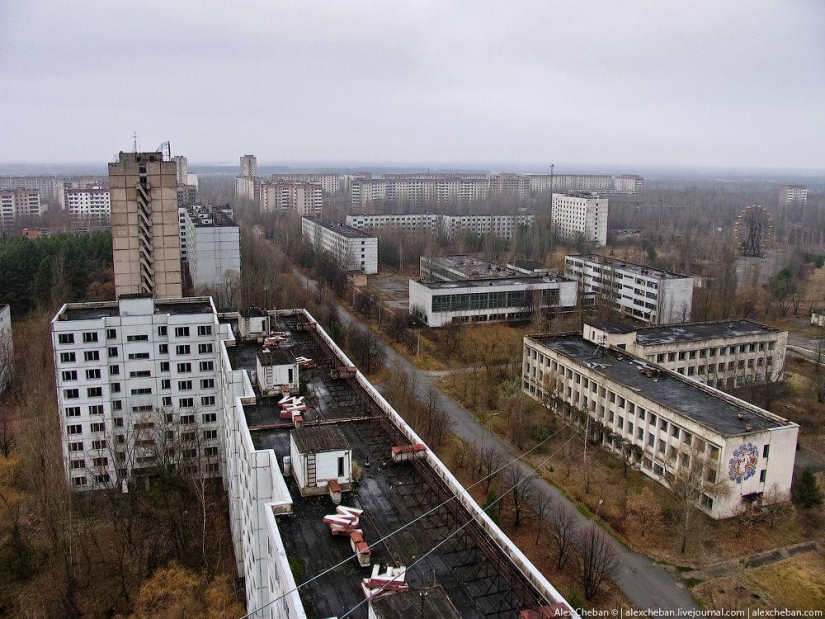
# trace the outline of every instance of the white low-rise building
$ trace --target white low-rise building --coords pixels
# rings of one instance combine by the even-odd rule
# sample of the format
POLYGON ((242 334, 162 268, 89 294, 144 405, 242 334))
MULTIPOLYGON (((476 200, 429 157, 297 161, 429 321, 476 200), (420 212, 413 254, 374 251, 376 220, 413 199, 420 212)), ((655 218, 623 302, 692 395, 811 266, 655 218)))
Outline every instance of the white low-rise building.
POLYGON ((580 293, 585 297, 598 297, 610 308, 633 318, 655 325, 688 322, 691 317, 693 286, 693 277, 655 269, 632 263, 603 256, 592 254, 591 255, 565 255, 565 277, 580 282, 580 293))
POLYGON ((604 346, 614 346, 690 378, 720 389, 731 389, 750 384, 774 382, 783 378, 788 332, 750 320, 733 319, 699 323, 684 323, 676 325, 640 328, 614 321, 605 321, 591 318, 585 320, 583 331, 585 339, 604 346))
POLYGON ((0 305, 0 393, 5 390, 11 380, 13 368, 14 354, 11 317, 10 305, 0 305))
POLYGON ((214 207, 203 205, 196 205, 189 208, 178 209, 181 220, 180 235, 181 257, 187 263, 193 286, 197 288, 216 288, 225 284, 227 280, 239 277, 241 272, 240 233, 238 226, 224 211, 214 207))
POLYGON ((258 388, 264 396, 282 395, 298 391, 300 382, 300 372, 298 363, 293 356, 285 351, 277 349, 271 350, 264 349, 256 355, 256 380, 258 388))
POLYGON ((369 275, 378 273, 378 238, 362 231, 339 222, 318 218, 302 217, 302 237, 317 249, 330 254, 341 268, 350 271, 361 271, 369 275))
POLYGON ((553 229, 560 238, 569 241, 577 241, 581 239, 599 246, 604 246, 607 241, 608 199, 597 194, 586 192, 570 192, 570 193, 553 194, 551 220, 553 229))
POLYGON ((548 275, 536 277, 518 277, 486 279, 474 279, 463 281, 446 281, 427 283, 409 279, 409 313, 430 327, 439 327, 455 322, 485 322, 530 320, 536 313, 554 309, 562 310, 576 306, 576 282, 548 275))
POLYGON ((421 282, 461 281, 478 279, 510 278, 523 276, 528 274, 482 259, 467 255, 449 255, 445 256, 421 256, 420 261, 420 278, 421 282))
POLYGON ((811 324, 816 326, 825 327, 825 308, 816 308, 811 310, 811 324))
POLYGON ((786 501, 792 482, 799 426, 755 406, 616 348, 606 348, 576 335, 556 336, 527 336, 524 340, 522 385, 525 393, 548 406, 569 423, 579 423, 585 426, 588 438, 621 456, 645 474, 669 487, 678 479, 684 479, 701 470, 701 481, 689 486, 696 493, 698 506, 714 519, 734 516, 742 501, 770 501, 782 496, 786 501), (580 411, 588 414, 583 420, 580 411))

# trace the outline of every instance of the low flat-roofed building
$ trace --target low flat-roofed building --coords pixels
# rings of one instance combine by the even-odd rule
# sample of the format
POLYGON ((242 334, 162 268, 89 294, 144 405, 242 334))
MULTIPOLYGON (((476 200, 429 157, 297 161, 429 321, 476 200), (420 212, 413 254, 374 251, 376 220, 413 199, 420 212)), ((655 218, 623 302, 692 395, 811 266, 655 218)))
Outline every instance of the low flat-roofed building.
POLYGON ((546 275, 535 277, 524 276, 458 281, 446 281, 427 283, 409 279, 409 313, 431 327, 439 327, 454 322, 485 322, 530 320, 538 310, 573 308, 576 304, 576 282, 559 277, 546 275))
POLYGON ((448 255, 446 256, 421 256, 420 261, 420 279, 425 282, 452 281, 460 281, 476 279, 508 278, 519 277, 522 273, 486 260, 467 255, 448 255))
POLYGON ((315 364, 301 371, 301 380, 316 397, 306 400, 302 428, 282 420, 278 399, 257 397, 248 379, 260 346, 239 343, 226 370, 228 394, 226 428, 227 476, 232 532, 239 572, 245 578, 247 609, 264 609, 259 615, 303 617, 306 612, 318 617, 342 616, 360 604, 353 617, 368 617, 363 580, 403 565, 403 582, 415 591, 439 585, 460 616, 480 618, 556 604, 569 608, 557 591, 500 530, 422 440, 353 365, 349 359, 305 310, 283 310, 273 317, 273 330, 287 335, 281 347, 294 356, 312 360, 315 364), (355 538, 350 539, 344 521, 336 530, 326 519, 342 516, 330 496, 337 491, 340 486, 341 508, 359 515, 359 560, 365 556, 369 569, 352 560, 355 538), (420 447, 420 457, 394 460, 390 454, 398 447, 420 447), (446 500, 444 514, 452 523, 450 532, 433 525, 443 511, 433 508, 446 500), (304 583, 299 591, 290 565, 301 563, 304 583), (308 491, 312 453, 315 457, 316 491, 308 491), (467 569, 485 572, 482 580, 466 578, 467 569), (483 594, 495 582, 495 595, 483 594), (450 544, 440 544, 450 535, 450 544))
POLYGON ((694 282, 692 277, 671 272, 663 271, 613 258, 591 254, 589 255, 565 255, 565 277, 581 283, 582 294, 591 298, 598 297, 610 308, 635 319, 654 325, 689 322, 691 315, 693 286, 694 282))
POLYGON ((281 395, 292 392, 297 392, 299 385, 299 366, 295 358, 285 351, 279 349, 265 350, 259 352, 257 356, 257 369, 256 374, 258 387, 264 396, 281 395))
POLYGON ((336 221, 312 217, 302 217, 302 237, 315 247, 331 255, 340 267, 345 270, 354 270, 361 271, 369 275, 378 273, 378 239, 360 230, 336 221))
POLYGON ((788 332, 750 320, 735 319, 654 327, 637 326, 619 321, 604 321, 587 317, 583 329, 585 339, 604 346, 614 346, 698 381, 720 389, 730 389, 756 383, 776 382, 783 377, 788 332))
POLYGON ((575 335, 525 336, 524 343, 522 385, 524 392, 545 404, 570 423, 579 418, 577 411, 588 411, 587 431, 589 438, 626 459, 644 473, 668 487, 685 471, 702 466, 702 483, 697 504, 714 519, 733 516, 741 501, 769 500, 776 490, 779 496, 790 492, 799 426, 774 414, 619 349, 605 347, 575 335))
POLYGON ((817 326, 825 327, 825 308, 816 308, 811 310, 811 324, 817 326))

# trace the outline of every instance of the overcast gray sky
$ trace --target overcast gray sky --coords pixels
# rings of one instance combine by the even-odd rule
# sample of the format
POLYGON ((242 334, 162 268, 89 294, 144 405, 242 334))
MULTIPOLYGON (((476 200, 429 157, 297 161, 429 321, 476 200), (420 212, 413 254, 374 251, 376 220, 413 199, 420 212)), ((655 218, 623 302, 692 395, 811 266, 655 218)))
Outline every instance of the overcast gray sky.
POLYGON ((304 162, 403 163, 568 162, 610 164, 627 171, 634 165, 774 166, 784 168, 825 168, 825 1, 518 1, 368 1, 86 0, 1 0, 0 5, 0 162, 106 162, 119 150, 131 150, 131 133, 137 130, 139 146, 148 150, 169 139, 173 152, 196 162, 236 162, 242 153, 257 154, 260 163, 304 162))

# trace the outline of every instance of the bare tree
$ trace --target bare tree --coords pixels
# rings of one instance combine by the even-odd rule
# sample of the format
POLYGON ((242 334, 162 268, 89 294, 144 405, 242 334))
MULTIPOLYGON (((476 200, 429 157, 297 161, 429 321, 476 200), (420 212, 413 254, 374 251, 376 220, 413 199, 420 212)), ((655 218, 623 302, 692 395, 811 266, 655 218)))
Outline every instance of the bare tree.
POLYGON ((578 535, 575 545, 575 554, 578 567, 579 582, 587 599, 592 599, 615 572, 618 566, 617 551, 613 541, 597 525, 590 525, 578 535))
POLYGON ((520 525, 522 511, 525 505, 531 501, 534 489, 533 485, 527 482, 528 478, 531 474, 526 473, 518 463, 514 463, 505 468, 505 483, 510 489, 510 493, 512 501, 514 518, 513 524, 516 528, 520 525))
POLYGON ((576 517, 574 512, 569 506, 562 504, 558 504, 551 509, 549 513, 549 530, 552 544, 556 552, 557 562, 556 568, 560 571, 564 568, 573 550, 576 538, 576 517))
POLYGON ((485 494, 489 491, 493 482, 498 475, 498 470, 501 466, 502 462, 502 457, 494 445, 487 445, 481 450, 480 463, 480 472, 485 476, 484 485, 484 490, 485 494))
POLYGON ((548 493, 544 493, 536 480, 530 482, 532 487, 531 492, 533 499, 532 504, 536 514, 537 519, 536 526, 536 536, 535 543, 538 544, 541 533, 546 525, 546 521, 552 505, 551 497, 548 493))

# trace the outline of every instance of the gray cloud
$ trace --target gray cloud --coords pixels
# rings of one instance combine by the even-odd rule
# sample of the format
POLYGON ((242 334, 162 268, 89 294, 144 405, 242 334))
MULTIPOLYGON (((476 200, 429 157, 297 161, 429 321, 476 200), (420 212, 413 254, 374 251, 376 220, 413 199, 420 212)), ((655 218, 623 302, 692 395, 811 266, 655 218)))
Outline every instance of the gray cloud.
POLYGON ((568 161, 610 163, 624 168, 651 163, 825 168, 821 139, 825 132, 825 5, 814 0, 775 3, 731 2, 477 2, 266 1, 238 3, 195 1, 125 3, 91 0, 79 3, 56 3, 43 0, 6 0, 3 7, 4 33, 0 40, 0 105, 4 120, 0 133, 0 161, 106 161, 119 149, 128 149, 133 129, 146 149, 166 140, 193 161, 234 161, 240 153, 255 152, 262 162, 323 161, 451 163, 568 161))

